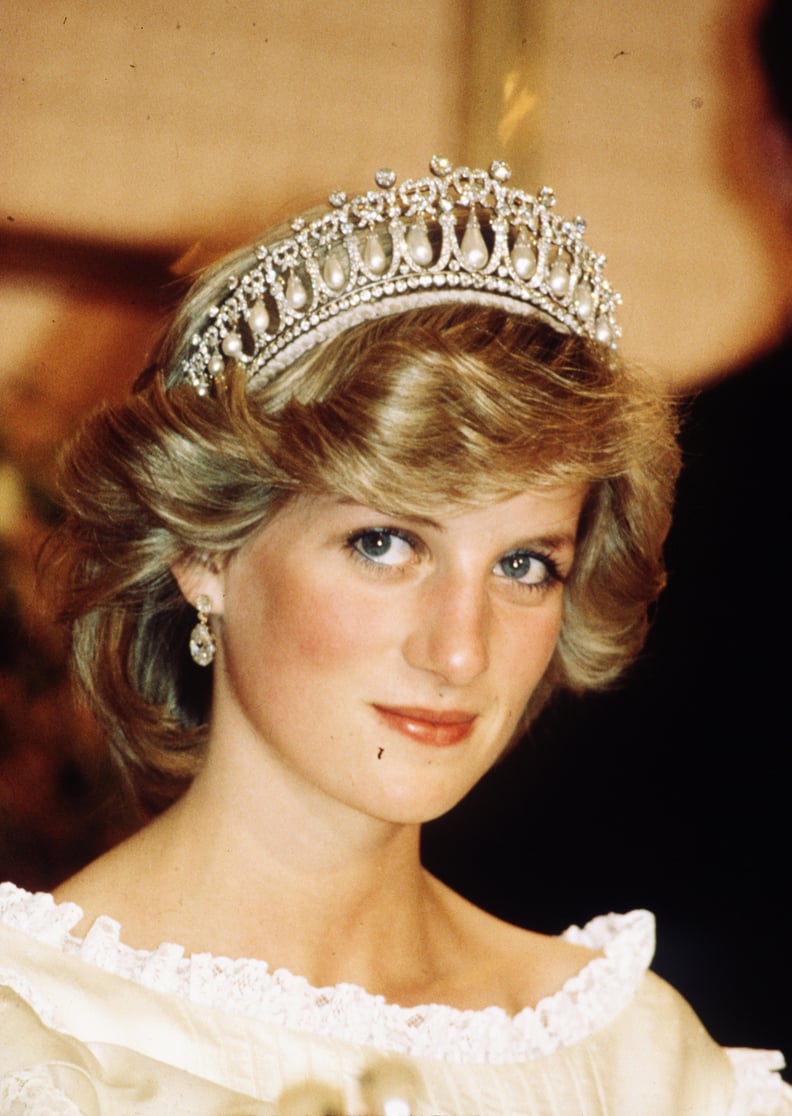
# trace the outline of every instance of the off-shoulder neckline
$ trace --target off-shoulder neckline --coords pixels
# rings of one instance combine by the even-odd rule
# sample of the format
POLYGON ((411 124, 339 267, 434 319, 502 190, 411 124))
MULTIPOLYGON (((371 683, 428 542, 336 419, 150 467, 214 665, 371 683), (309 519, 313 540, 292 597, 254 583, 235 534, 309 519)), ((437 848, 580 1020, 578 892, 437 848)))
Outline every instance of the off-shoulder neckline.
POLYGON ((564 940, 600 952, 556 992, 512 1016, 499 1006, 470 1010, 437 1003, 405 1008, 354 984, 343 984, 316 989, 304 978, 285 969, 271 969, 265 961, 246 958, 235 959, 209 954, 187 954, 181 945, 165 942, 152 951, 134 949, 123 942, 120 923, 107 915, 97 918, 82 938, 71 932, 83 919, 83 910, 73 902, 57 902, 49 892, 32 893, 8 883, 0 885, 0 922, 60 951, 115 975, 195 1003, 352 1042, 376 1045, 379 1049, 462 1062, 514 1062, 545 1055, 583 1039, 606 1025, 629 1005, 646 974, 654 953, 654 918, 647 910, 600 916, 580 927, 572 925, 560 935, 564 940))

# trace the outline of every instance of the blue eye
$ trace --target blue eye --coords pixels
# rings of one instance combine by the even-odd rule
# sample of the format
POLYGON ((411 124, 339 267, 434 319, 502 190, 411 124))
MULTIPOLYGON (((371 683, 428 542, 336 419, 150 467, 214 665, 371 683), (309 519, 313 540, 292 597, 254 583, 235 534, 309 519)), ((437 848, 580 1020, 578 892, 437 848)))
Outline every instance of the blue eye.
POLYGON ((560 580, 558 572, 554 562, 548 557, 539 555, 530 551, 514 551, 500 559, 495 568, 496 573, 505 578, 530 587, 546 587, 560 580))
POLYGON ((373 528, 358 531, 347 540, 347 545, 360 557, 377 565, 396 567, 409 564, 415 558, 415 545, 407 534, 394 528, 373 528))

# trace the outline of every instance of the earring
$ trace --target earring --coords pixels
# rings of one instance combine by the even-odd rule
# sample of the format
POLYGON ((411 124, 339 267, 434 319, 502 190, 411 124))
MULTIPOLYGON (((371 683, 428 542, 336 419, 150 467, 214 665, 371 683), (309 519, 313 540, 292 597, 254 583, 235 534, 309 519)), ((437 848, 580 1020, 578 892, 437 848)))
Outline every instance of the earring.
POLYGON ((213 661, 216 646, 214 637, 208 625, 208 618, 211 611, 212 603, 208 596, 202 594, 197 597, 195 605, 197 612, 197 622, 190 634, 189 646, 190 654, 194 662, 201 666, 208 666, 213 661))

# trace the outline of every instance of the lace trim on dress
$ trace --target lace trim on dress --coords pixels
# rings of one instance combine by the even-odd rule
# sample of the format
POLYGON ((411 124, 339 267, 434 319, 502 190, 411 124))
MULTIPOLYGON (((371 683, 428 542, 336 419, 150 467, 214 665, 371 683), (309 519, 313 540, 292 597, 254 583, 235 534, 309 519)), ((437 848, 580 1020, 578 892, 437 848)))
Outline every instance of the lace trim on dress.
POLYGON ((780 1076, 785 1064, 781 1052, 735 1048, 726 1050, 734 1069, 737 1086, 734 1101, 728 1116, 782 1116, 789 1113, 792 1102, 792 1087, 784 1082, 780 1076))
POLYGON ((0 1080, 0 1111, 7 1116, 81 1116, 79 1108, 61 1089, 52 1084, 46 1067, 34 1067, 33 1069, 5 1075, 0 1080))
POLYGON ((456 1062, 517 1062, 547 1055, 583 1039, 615 1018, 632 1000, 651 961, 654 949, 654 917, 646 911, 598 917, 581 928, 573 926, 562 935, 566 940, 605 953, 589 963, 554 994, 512 1016, 496 1005, 482 1010, 463 1010, 440 1004, 403 1008, 352 984, 342 984, 329 988, 313 988, 304 978, 282 969, 272 971, 265 961, 200 954, 185 955, 183 947, 165 942, 155 951, 136 950, 121 942, 119 923, 108 917, 99 917, 82 940, 70 931, 84 917, 80 907, 70 903, 57 904, 49 893, 32 894, 9 884, 0 884, 0 920, 69 955, 124 978, 189 1001, 304 1031, 310 1031, 383 1050, 456 1062))
MULTIPOLYGON (((500 1063, 517 1062, 548 1055, 599 1030, 629 1004, 648 968, 654 949, 654 919, 647 911, 599 917, 582 928, 572 927, 562 935, 567 941, 604 951, 605 956, 592 961, 557 993, 512 1017, 496 1006, 480 1011, 463 1011, 440 1004, 404 1009, 351 984, 318 990, 284 969, 271 972, 265 962, 198 955, 185 957, 183 948, 166 943, 151 952, 131 949, 120 940, 120 925, 108 917, 99 918, 83 940, 70 933, 84 915, 75 904, 56 904, 49 893, 31 894, 10 884, 0 884, 0 921, 60 951, 119 976, 190 1001, 304 1031, 311 1031, 388 1051, 464 1063, 500 1063)), ((784 1059, 775 1051, 727 1050, 735 1071, 736 1091, 730 1116, 789 1116, 792 1090, 778 1075, 784 1059)), ((33 1113, 37 1116, 72 1116, 71 1102, 54 1088, 51 1078, 33 1071, 0 1077, 0 1111, 33 1113)), ((0 968, 0 983, 16 987, 28 1003, 34 1003, 32 990, 20 975, 0 968)))

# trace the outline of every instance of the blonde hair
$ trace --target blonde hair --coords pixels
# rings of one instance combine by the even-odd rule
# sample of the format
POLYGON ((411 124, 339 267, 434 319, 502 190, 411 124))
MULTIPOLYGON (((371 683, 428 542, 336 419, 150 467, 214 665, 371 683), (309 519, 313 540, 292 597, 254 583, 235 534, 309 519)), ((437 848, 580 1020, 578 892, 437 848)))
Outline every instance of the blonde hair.
POLYGON ((231 372, 212 397, 200 397, 189 385, 165 387, 179 339, 165 341, 166 367, 148 376, 126 403, 100 411, 87 422, 64 459, 61 482, 67 514, 54 548, 63 589, 63 616, 72 623, 76 674, 137 790, 149 801, 169 798, 197 769, 206 738, 211 676, 190 662, 186 644, 195 613, 180 595, 170 567, 189 556, 220 566, 288 500, 298 493, 332 492, 392 514, 474 506, 512 496, 529 487, 583 482, 588 488, 575 563, 566 587, 561 636, 551 664, 525 715, 532 717, 555 688, 600 689, 612 682, 643 644, 648 606, 664 584, 662 553, 678 460, 670 409, 658 391, 591 341, 559 332, 543 320, 467 305, 415 310, 358 326, 312 351, 260 389, 246 385, 241 372, 231 372))

